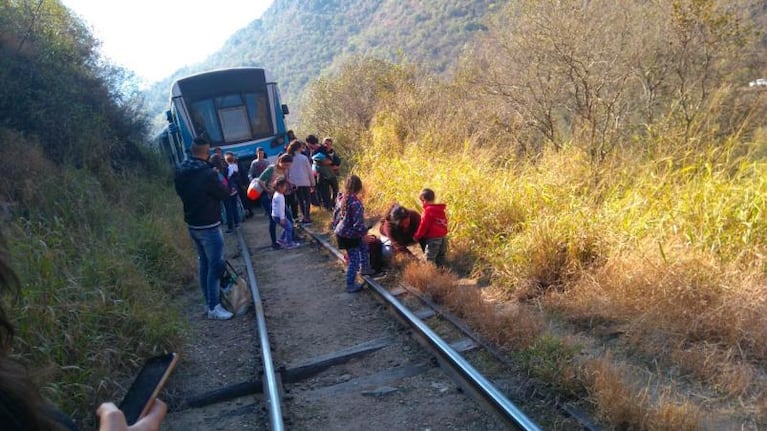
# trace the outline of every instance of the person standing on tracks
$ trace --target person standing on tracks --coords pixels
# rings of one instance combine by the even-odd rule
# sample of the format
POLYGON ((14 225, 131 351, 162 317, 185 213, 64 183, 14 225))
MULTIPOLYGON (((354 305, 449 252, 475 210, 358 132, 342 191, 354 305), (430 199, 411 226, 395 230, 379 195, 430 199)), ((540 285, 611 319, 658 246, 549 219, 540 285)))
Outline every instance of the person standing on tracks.
MULTIPOLYGON (((314 154, 322 154, 326 157, 319 165, 331 168, 327 171, 326 178, 322 179, 328 194, 328 199, 325 203, 327 209, 332 211, 334 203, 336 202, 339 190, 338 176, 340 172, 341 159, 337 154, 333 147, 333 138, 327 136, 314 154)), ((323 176, 323 170, 319 174, 323 176)))
MULTIPOLYGON (((270 164, 266 157, 265 151, 263 147, 258 147, 256 150, 256 158, 251 163, 248 172, 248 182, 252 181, 253 179, 257 179, 260 175, 270 164)), ((269 203, 268 195, 266 193, 262 193, 259 197, 257 201, 263 209, 266 216, 271 218, 271 210, 269 203)))
POLYGON ((369 259, 367 246, 363 239, 368 230, 364 218, 364 207, 359 197, 363 189, 361 179, 355 175, 351 175, 345 182, 343 191, 339 196, 333 215, 332 226, 339 249, 347 250, 348 262, 346 274, 346 291, 351 294, 362 289, 362 285, 357 283, 356 278, 357 272, 361 270, 361 275, 371 275, 376 272, 369 266, 369 259))
POLYGON ((230 196, 224 201, 227 221, 227 228, 226 233, 233 233, 234 229, 238 228, 241 221, 240 216, 240 208, 239 195, 241 188, 239 181, 239 168, 234 153, 226 152, 224 158, 226 165, 226 171, 222 172, 225 175, 230 192, 230 196))
POLYGON ((443 267, 445 263, 447 248, 448 220, 446 214, 446 204, 435 204, 435 192, 428 188, 424 188, 419 195, 420 200, 424 210, 420 223, 413 237, 420 244, 425 256, 426 261, 435 264, 439 267, 443 267))
POLYGON ((312 168, 316 176, 316 196, 319 206, 329 211, 332 211, 334 207, 334 201, 331 200, 331 188, 330 183, 331 179, 334 175, 329 164, 326 163, 327 158, 325 154, 317 151, 312 157, 313 164, 312 168))
MULTIPOLYGON (((310 209, 311 205, 310 196, 312 190, 315 186, 315 179, 310 160, 301 152, 305 146, 302 142, 296 140, 289 145, 287 151, 294 159, 289 172, 290 181, 296 188, 294 193, 297 199, 298 206, 300 209, 302 217, 300 223, 307 225, 312 223, 310 215, 310 209)), ((298 214, 293 214, 297 217, 298 214)))
POLYGON ((293 230, 293 222, 286 216, 287 208, 284 194, 290 185, 287 179, 283 178, 278 178, 274 184, 274 192, 271 203, 271 216, 274 222, 284 228, 281 237, 277 242, 283 249, 293 249, 299 247, 300 244, 294 241, 293 230))
POLYGON ((421 216, 417 211, 408 209, 395 202, 387 211, 381 226, 380 233, 387 238, 381 238, 385 246, 389 245, 395 255, 400 254, 413 258, 415 257, 407 247, 416 243, 414 236, 421 221, 421 216))
MULTIPOLYGON (((292 157, 288 154, 283 154, 278 158, 277 163, 268 166, 261 174, 258 179, 269 201, 269 208, 271 208, 271 200, 274 193, 273 183, 281 177, 289 180, 289 171, 293 161, 292 157)), ((270 212, 269 223, 269 232, 273 249, 279 249, 283 247, 277 242, 276 231, 276 224, 270 212)), ((286 210, 286 216, 292 221, 293 219, 289 211, 286 210)))
POLYGON ((306 150, 305 154, 312 164, 312 168, 315 179, 315 187, 311 190, 310 197, 310 201, 312 206, 322 207, 322 204, 319 193, 319 184, 320 180, 313 157, 316 152, 319 148, 319 140, 315 135, 311 134, 305 138, 306 150))
POLYGON ((198 254, 199 280, 206 303, 208 319, 224 320, 231 319, 233 314, 223 308, 220 303, 220 279, 224 272, 225 268, 223 235, 221 231, 221 202, 229 197, 229 190, 219 179, 219 174, 208 161, 210 146, 206 140, 198 137, 194 140, 191 150, 192 158, 185 160, 176 169, 174 181, 176 191, 182 201, 184 210, 184 219, 187 224, 189 233, 195 245, 198 254))

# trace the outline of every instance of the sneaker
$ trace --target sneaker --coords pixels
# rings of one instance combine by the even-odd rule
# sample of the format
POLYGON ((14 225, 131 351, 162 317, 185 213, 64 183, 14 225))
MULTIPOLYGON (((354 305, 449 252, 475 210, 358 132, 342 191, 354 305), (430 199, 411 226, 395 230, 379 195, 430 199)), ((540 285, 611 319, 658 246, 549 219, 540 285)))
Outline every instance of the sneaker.
POLYGON ((274 243, 270 246, 275 250, 278 250, 284 248, 278 243, 274 243))
POLYGON ((356 283, 352 286, 347 286, 346 291, 348 293, 355 293, 360 291, 361 289, 362 291, 363 285, 361 284, 356 284, 356 283))
POLYGON ((224 232, 227 233, 232 233, 235 231, 231 228, 229 228, 224 232))
POLYGON ((297 248, 301 246, 301 244, 297 242, 292 242, 284 245, 283 248, 288 249, 293 249, 297 248))
POLYGON ((277 244, 282 248, 286 248, 289 244, 289 243, 281 239, 279 239, 278 241, 277 239, 277 244))
POLYGON ((228 320, 233 317, 233 313, 226 310, 220 305, 222 304, 217 304, 213 310, 209 310, 207 315, 208 319, 217 320, 228 320))

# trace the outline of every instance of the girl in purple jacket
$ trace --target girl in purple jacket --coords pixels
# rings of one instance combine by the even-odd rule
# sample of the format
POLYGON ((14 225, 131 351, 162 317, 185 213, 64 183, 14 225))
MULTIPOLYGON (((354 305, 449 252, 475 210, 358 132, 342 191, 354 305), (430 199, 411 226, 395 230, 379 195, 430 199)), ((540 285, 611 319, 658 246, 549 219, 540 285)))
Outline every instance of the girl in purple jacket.
POLYGON ((347 251, 348 263, 346 274, 346 291, 350 293, 359 291, 363 285, 356 283, 356 274, 362 268, 361 275, 371 275, 375 272, 370 268, 367 247, 362 238, 366 235, 368 230, 364 220, 364 207, 358 195, 362 192, 362 181, 357 175, 351 175, 345 182, 343 192, 339 194, 333 217, 332 225, 339 248, 347 251))

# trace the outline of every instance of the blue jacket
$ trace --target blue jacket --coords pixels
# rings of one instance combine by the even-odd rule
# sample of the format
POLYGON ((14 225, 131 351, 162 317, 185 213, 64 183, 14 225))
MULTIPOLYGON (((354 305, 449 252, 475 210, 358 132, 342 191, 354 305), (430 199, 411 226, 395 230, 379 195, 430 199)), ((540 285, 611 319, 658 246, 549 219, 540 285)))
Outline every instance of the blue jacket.
POLYGON ((194 158, 185 160, 177 166, 174 179, 176 192, 182 200, 184 211, 184 219, 190 228, 202 229, 215 227, 221 224, 221 210, 220 203, 229 197, 229 190, 219 179, 219 174, 214 170, 212 165, 203 160, 194 158))

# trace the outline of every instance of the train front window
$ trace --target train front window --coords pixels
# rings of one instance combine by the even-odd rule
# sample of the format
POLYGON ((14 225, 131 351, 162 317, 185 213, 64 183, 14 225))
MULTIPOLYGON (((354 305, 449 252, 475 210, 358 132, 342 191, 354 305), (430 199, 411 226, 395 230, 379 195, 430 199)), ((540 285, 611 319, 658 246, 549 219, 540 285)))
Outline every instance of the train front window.
POLYGON ((248 119, 246 110, 244 106, 237 106, 239 107, 222 108, 218 111, 220 120, 222 127, 225 142, 230 143, 246 140, 252 138, 251 130, 248 124, 248 119))
POLYGON ((248 117, 246 108, 239 94, 218 97, 215 99, 225 143, 232 143, 250 139, 253 137, 248 122, 248 117))
POLYGON ((191 105, 191 112, 196 134, 207 138, 212 144, 217 145, 229 144, 268 137, 272 135, 272 123, 267 94, 255 92, 242 94, 233 94, 194 101, 191 105))

